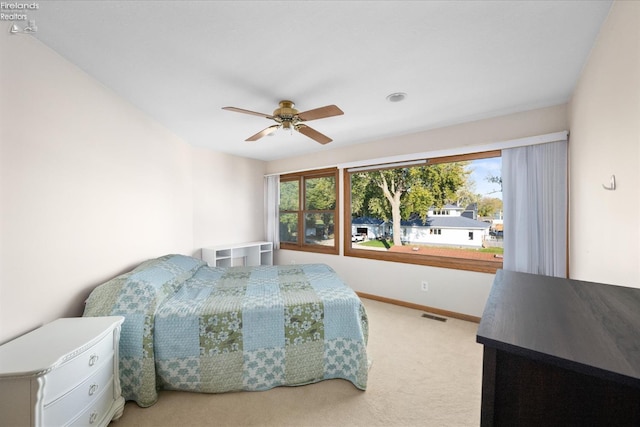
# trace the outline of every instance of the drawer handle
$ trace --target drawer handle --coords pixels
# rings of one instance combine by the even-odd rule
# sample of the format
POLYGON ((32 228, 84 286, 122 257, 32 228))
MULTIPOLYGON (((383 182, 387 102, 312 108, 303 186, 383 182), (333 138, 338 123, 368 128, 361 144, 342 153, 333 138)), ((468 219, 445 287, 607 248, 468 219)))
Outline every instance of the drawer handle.
POLYGON ((99 358, 99 356, 95 354, 94 354, 90 356, 89 361, 89 366, 93 366, 98 362, 99 358))
POLYGON ((91 396, 96 393, 97 389, 98 391, 99 385, 97 384, 92 384, 89 389, 89 396, 91 396))
POLYGON ((89 423, 92 424, 95 422, 98 416, 98 412, 95 412, 95 411, 91 413, 89 419, 89 423))

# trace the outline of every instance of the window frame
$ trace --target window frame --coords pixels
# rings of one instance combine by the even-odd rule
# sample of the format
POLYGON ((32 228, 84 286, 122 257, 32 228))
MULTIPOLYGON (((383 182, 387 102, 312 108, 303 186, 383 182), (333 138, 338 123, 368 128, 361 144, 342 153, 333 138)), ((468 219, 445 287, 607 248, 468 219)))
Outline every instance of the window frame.
MULTIPOLYGON (((353 248, 351 239, 344 239, 343 244, 343 255, 345 256, 411 264, 479 272, 495 274, 503 265, 502 261, 492 261, 420 254, 409 254, 394 252, 373 251, 353 248)), ((493 150, 466 154, 426 159, 425 166, 443 163, 449 163, 459 161, 477 160, 486 158, 501 157, 502 150, 493 150)), ((346 167, 343 171, 344 207, 343 236, 351 235, 351 174, 359 171, 350 172, 346 167)), ((381 170, 397 168, 398 166, 388 166, 382 165, 372 165, 370 170, 381 170)))
POLYGON ((282 249, 321 253, 338 255, 340 247, 339 243, 341 234, 340 219, 340 204, 339 189, 340 185, 339 178, 339 168, 326 168, 313 170, 297 172, 286 174, 280 176, 280 183, 290 181, 298 181, 298 209, 295 211, 281 211, 278 206, 278 214, 283 213, 297 213, 298 217, 297 243, 280 241, 280 248, 282 249), (305 192, 306 188, 305 181, 308 179, 318 178, 329 177, 334 178, 335 186, 335 206, 333 210, 307 210, 305 203, 305 192), (333 212, 334 218, 334 246, 312 244, 305 243, 304 219, 307 214, 321 213, 324 212, 333 212))

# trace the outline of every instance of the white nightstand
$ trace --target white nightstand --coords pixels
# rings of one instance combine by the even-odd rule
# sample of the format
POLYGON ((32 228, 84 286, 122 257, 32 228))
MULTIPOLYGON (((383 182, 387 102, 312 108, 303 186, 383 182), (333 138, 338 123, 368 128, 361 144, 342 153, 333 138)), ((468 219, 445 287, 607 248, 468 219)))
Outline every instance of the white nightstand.
POLYGON ((0 426, 106 426, 111 420, 121 417, 124 407, 124 400, 121 395, 119 376, 118 345, 121 325, 124 319, 120 316, 105 317, 88 317, 59 319, 0 346, 0 426))

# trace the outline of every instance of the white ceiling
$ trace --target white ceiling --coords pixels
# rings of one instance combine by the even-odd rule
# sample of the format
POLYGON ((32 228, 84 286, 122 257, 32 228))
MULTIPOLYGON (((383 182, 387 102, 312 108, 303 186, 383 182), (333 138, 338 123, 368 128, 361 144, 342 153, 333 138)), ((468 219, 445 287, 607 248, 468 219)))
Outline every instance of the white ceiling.
POLYGON ((191 144, 246 157, 269 160, 295 156, 488 117, 564 103, 568 100, 610 5, 610 1, 166 1, 39 1, 39 10, 28 12, 39 28, 34 36, 191 144), (300 134, 281 131, 255 142, 244 142, 247 137, 274 123, 264 118, 221 110, 225 105, 271 114, 281 99, 292 99, 300 112, 336 103, 346 114, 308 123, 311 127, 335 139, 325 147, 300 134), (393 92, 407 92, 407 100, 390 104, 384 97, 393 92))

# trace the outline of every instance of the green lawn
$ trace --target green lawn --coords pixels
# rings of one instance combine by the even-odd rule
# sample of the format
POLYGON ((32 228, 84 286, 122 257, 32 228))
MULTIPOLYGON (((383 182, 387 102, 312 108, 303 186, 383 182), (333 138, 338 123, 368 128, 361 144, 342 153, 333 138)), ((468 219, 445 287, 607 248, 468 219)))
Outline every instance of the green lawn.
MULTIPOLYGON (((367 240, 367 241, 359 243, 354 243, 354 245, 361 246, 372 247, 379 248, 383 248, 388 247, 384 245, 384 243, 380 240, 367 240)), ((391 247, 393 246, 393 242, 391 241, 386 241, 388 242, 388 246, 391 247)))
POLYGON ((499 247, 490 247, 486 248, 482 248, 478 250, 479 252, 490 253, 499 254, 503 254, 504 250, 503 248, 499 247))

